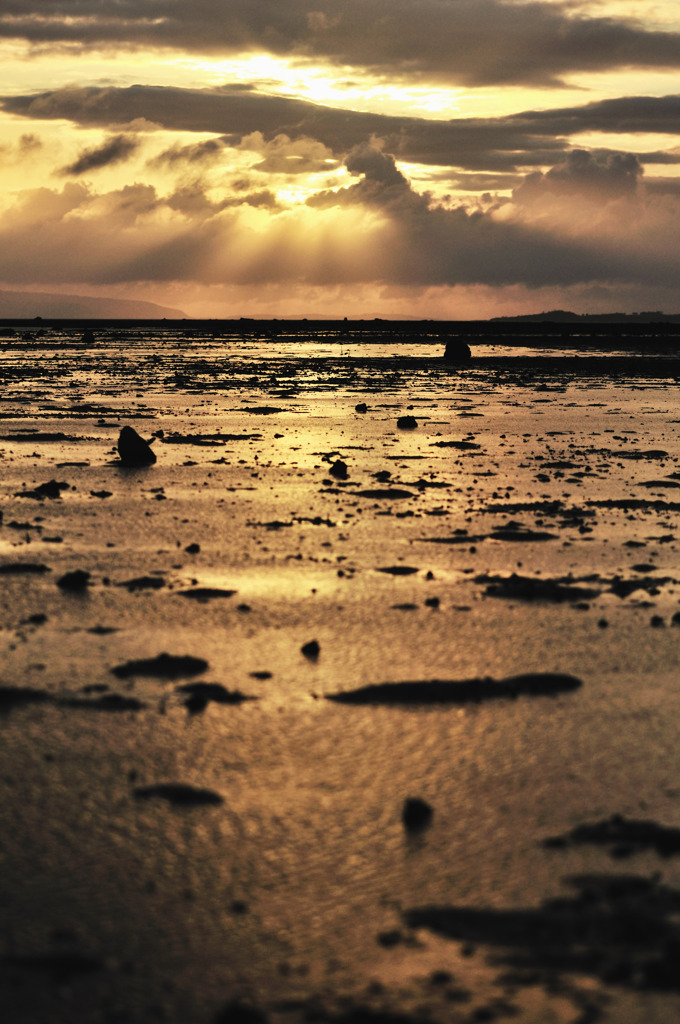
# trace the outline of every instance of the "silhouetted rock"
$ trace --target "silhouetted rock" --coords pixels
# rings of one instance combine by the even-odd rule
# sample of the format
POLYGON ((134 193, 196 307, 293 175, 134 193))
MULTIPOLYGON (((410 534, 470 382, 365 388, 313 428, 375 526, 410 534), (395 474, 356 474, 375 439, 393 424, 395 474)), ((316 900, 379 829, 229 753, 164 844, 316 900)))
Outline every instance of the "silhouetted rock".
POLYGON ((367 407, 366 403, 358 403, 355 407, 355 411, 362 414, 367 412, 367 407))
POLYGON ((302 646, 301 650, 302 654, 309 660, 314 660, 318 659, 320 652, 320 645, 315 639, 302 646))
POLYGON ((470 361, 471 357, 471 351, 467 343, 458 338, 452 338, 447 341, 443 357, 444 362, 450 365, 456 365, 463 364, 470 361))
POLYGON ((433 811, 430 805, 425 801, 418 797, 410 797, 405 800, 402 810, 402 821, 406 830, 410 832, 421 831, 430 824, 433 816, 433 811))
POLYGON ((342 480, 347 479, 349 475, 347 466, 345 462, 341 460, 338 460, 332 464, 329 471, 330 475, 337 479, 342 480))
POLYGON ((134 466, 150 465, 156 462, 156 456, 148 443, 131 427, 126 425, 121 429, 117 445, 120 458, 125 465, 134 466))
POLYGON ((397 428, 404 430, 409 430, 416 429, 418 425, 416 418, 410 415, 406 415, 398 418, 397 423, 397 428))
POLYGON ((57 585, 61 590, 71 592, 81 592, 87 589, 91 580, 91 574, 85 570, 78 569, 66 573, 57 580, 57 585))

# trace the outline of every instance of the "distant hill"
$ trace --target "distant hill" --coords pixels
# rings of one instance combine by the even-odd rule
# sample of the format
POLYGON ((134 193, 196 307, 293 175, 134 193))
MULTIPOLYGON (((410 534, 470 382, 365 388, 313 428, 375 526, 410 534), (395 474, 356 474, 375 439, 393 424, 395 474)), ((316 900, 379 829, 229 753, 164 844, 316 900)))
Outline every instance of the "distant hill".
POLYGON ((188 319, 185 313, 175 308, 165 307, 146 301, 36 292, 0 291, 0 318, 33 319, 37 317, 46 318, 146 319, 188 319))
POLYGON ((532 323, 540 322, 559 323, 629 323, 680 323, 680 314, 665 314, 659 311, 635 313, 631 314, 619 313, 593 314, 579 314, 562 310, 557 310, 538 314, 530 314, 514 316, 493 317, 492 322, 512 322, 519 323, 523 322, 532 323))

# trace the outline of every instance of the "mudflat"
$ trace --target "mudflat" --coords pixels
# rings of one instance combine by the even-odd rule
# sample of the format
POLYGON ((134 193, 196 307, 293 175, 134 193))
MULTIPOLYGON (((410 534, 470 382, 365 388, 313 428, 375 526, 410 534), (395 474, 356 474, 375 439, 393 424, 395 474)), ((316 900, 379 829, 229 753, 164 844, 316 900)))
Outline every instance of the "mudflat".
POLYGON ((446 367, 437 348, 328 345, 323 338, 288 346, 269 340, 109 330, 83 346, 75 335, 0 342, 0 737, 0 1001, 13 1024, 166 1021, 178 1024, 337 1022, 641 1022, 680 1020, 680 744, 679 362, 671 357, 482 349, 463 367, 446 367), (118 444, 125 427, 124 451, 139 452, 132 429, 156 456, 126 463, 118 444))

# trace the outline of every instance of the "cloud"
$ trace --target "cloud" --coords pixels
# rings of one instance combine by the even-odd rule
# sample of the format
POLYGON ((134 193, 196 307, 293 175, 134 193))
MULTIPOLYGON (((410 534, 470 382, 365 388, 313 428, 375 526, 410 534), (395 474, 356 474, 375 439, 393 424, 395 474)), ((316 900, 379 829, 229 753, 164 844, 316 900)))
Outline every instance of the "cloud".
MULTIPOLYGON (((135 118, 169 130, 215 133, 223 143, 237 146, 262 135, 261 149, 279 136, 299 145, 307 139, 328 149, 328 158, 318 151, 318 159, 341 158, 359 144, 380 137, 386 152, 393 153, 398 160, 495 173, 515 172, 522 169, 557 164, 569 149, 569 137, 587 132, 678 134, 680 121, 680 96, 627 97, 550 110, 531 110, 498 118, 424 119, 339 110, 296 99, 259 94, 253 90, 231 86, 208 90, 147 86, 134 86, 126 88, 72 88, 36 94, 0 97, 0 107, 8 113, 35 120, 66 119, 83 126, 108 128, 130 124, 135 118)), ((196 159, 209 156, 207 148, 193 150, 196 159)), ((192 159, 192 151, 175 152, 175 156, 192 159)), ((266 154, 273 159, 276 146, 266 154)), ((215 153, 221 143, 215 141, 215 153)))
POLYGON ((577 70, 591 73, 616 68, 677 68, 680 64, 680 36, 676 32, 648 30, 633 19, 594 16, 571 3, 507 0, 365 0, 340 6, 332 0, 288 0, 284 2, 234 0, 222 5, 210 0, 153 0, 132 0, 103 8, 100 0, 50 0, 48 7, 40 0, 5 0, 0 37, 24 40, 38 48, 171 48, 204 54, 227 55, 250 51, 302 59, 324 60, 339 66, 365 69, 377 74, 474 86, 525 83, 553 85, 577 70))
POLYGON ((416 289, 474 286, 541 288, 579 285, 677 287, 680 271, 677 238, 680 234, 680 202, 676 195, 646 192, 634 159, 572 155, 542 177, 529 203, 519 188, 513 201, 485 212, 446 208, 415 192, 391 155, 376 144, 361 143, 347 155, 346 168, 356 181, 344 188, 322 193, 307 204, 283 209, 267 191, 249 191, 212 201, 197 183, 163 197, 151 185, 135 184, 100 193, 81 183, 70 182, 60 191, 43 188, 22 193, 0 221, 0 280, 36 287, 86 285, 176 284, 185 287, 340 288, 348 285, 416 289))
POLYGON ((61 169, 59 173, 64 176, 79 176, 95 170, 124 162, 138 147, 140 143, 138 138, 126 135, 115 135, 107 140, 100 146, 86 150, 71 164, 61 169))
POLYGON ((591 152, 581 149, 574 149, 567 154, 565 160, 544 173, 536 172, 529 175, 513 193, 514 201, 520 203, 536 202, 548 196, 552 199, 558 197, 591 197, 600 202, 634 193, 643 173, 643 168, 638 156, 629 153, 611 152, 591 152))
POLYGON ((304 174, 315 174, 332 170, 338 166, 338 162, 333 156, 333 152, 323 143, 305 136, 301 136, 293 140, 286 134, 278 134, 268 141, 260 131, 255 131, 242 138, 238 145, 239 149, 247 150, 261 154, 263 158, 260 162, 252 166, 252 170, 276 175, 293 176, 304 174))

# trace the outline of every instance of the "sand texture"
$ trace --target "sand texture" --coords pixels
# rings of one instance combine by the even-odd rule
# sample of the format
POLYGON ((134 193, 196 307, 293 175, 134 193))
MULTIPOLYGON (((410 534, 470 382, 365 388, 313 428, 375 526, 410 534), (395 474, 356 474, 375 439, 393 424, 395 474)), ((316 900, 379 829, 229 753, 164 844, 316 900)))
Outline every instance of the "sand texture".
POLYGON ((109 330, 85 346, 75 335, 0 342, 0 809, 0 1002, 8 1024, 225 1024, 534 1022, 643 1024, 680 1020, 680 457, 679 360, 622 354, 550 354, 482 348, 465 367, 445 367, 438 347, 343 347, 318 340, 287 346, 268 340, 109 330))

